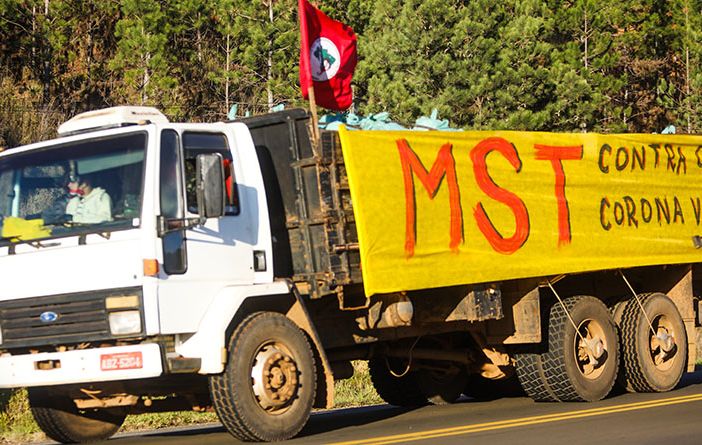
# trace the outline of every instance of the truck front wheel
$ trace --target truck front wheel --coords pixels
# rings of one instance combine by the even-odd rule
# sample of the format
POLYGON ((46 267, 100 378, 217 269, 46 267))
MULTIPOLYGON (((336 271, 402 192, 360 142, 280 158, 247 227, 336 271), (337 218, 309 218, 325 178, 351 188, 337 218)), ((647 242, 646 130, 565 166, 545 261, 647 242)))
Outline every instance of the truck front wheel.
POLYGON ((32 414, 41 430, 50 438, 61 443, 83 443, 104 440, 115 434, 120 428, 126 417, 126 411, 121 408, 115 408, 79 411, 72 400, 66 396, 62 397, 52 395, 46 390, 38 388, 29 388, 29 402, 32 414))
POLYGON ((316 374, 312 350, 304 333, 284 315, 271 312, 258 312, 248 316, 235 329, 229 340, 227 365, 223 374, 210 376, 210 392, 215 409, 222 423, 233 436, 244 441, 278 441, 288 439, 296 435, 308 420, 315 396, 316 374))

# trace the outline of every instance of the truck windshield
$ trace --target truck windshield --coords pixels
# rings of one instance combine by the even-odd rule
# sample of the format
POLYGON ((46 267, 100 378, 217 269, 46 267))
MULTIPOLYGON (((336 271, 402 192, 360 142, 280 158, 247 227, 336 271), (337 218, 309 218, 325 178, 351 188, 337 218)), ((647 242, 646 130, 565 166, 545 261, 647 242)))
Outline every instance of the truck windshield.
POLYGON ((96 139, 92 139, 47 147, 38 150, 0 158, 0 245, 55 237, 94 232, 103 233, 139 225, 147 134, 142 132, 96 139))

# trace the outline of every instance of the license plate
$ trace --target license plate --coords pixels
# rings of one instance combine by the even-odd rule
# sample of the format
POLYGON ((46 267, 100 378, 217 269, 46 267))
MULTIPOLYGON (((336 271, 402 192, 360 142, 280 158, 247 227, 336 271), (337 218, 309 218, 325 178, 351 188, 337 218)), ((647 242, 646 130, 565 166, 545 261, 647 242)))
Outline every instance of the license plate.
POLYGON ((104 371, 119 370, 138 369, 143 367, 143 363, 142 352, 138 351, 136 352, 132 352, 112 354, 105 354, 101 355, 101 370, 104 371))

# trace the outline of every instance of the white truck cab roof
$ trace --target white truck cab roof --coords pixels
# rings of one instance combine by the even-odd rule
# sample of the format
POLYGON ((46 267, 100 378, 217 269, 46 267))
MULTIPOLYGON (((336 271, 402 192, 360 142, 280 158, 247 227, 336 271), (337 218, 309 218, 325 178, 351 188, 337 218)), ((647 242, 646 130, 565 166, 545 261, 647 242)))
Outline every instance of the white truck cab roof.
POLYGON ((98 130, 134 125, 141 125, 151 123, 169 123, 168 118, 155 108, 151 107, 137 106, 120 106, 91 111, 79 114, 60 125, 57 132, 61 136, 68 136, 98 130))

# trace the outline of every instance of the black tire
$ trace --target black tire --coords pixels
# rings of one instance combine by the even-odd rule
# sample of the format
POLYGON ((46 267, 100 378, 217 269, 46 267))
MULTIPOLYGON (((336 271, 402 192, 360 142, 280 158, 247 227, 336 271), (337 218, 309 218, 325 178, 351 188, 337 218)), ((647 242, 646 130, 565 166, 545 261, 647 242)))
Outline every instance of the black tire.
POLYGON ((527 353, 519 353, 515 354, 515 366, 518 379, 524 392, 535 401, 542 402, 557 402, 559 400, 555 393, 548 384, 546 377, 541 353, 532 352, 527 353))
POLYGON ((621 315, 620 336, 622 359, 622 368, 619 381, 621 386, 632 392, 663 392, 671 390, 679 383, 686 366, 688 347, 685 326, 676 306, 666 295, 659 293, 652 293, 638 296, 656 332, 665 332, 674 338, 675 344, 672 350, 666 354, 660 348, 660 344, 654 340, 647 318, 642 312, 638 302, 634 298, 628 301, 621 315))
POLYGON ((62 443, 83 443, 104 440, 115 434, 120 428, 126 417, 126 411, 121 408, 115 408, 79 411, 72 400, 67 397, 51 396, 48 390, 35 388, 29 388, 29 402, 32 414, 39 427, 52 440, 62 443))
POLYGON ((223 374, 210 376, 210 392, 214 406, 219 418, 230 434, 243 441, 281 441, 295 436, 307 422, 315 398, 316 388, 316 370, 312 350, 305 334, 293 323, 282 314, 267 312, 258 312, 248 316, 236 328, 229 339, 227 364, 223 374))
POLYGON ((417 381, 426 400, 435 405, 444 405, 453 403, 460 398, 468 381, 468 374, 465 369, 459 369, 445 372, 421 369, 417 373, 417 381))
POLYGON ((585 296, 567 298, 564 303, 576 326, 583 327, 589 320, 596 323, 601 328, 605 351, 600 366, 595 367, 596 375, 591 378, 583 373, 576 357, 576 343, 579 338, 568 317, 566 312, 560 304, 555 304, 551 309, 549 319, 549 351, 542 356, 547 382, 560 401, 597 401, 607 396, 615 383, 619 366, 619 348, 616 327, 606 306, 597 298, 585 296))
POLYGON ((527 395, 538 401, 597 401, 607 396, 615 383, 619 365, 619 348, 616 328, 607 307, 597 298, 586 296, 577 296, 564 299, 566 310, 557 302, 550 308, 549 317, 547 348, 545 352, 537 353, 517 354, 517 374, 527 395), (581 346, 580 338, 568 317, 568 312, 584 336, 593 335, 600 339, 604 348, 603 354, 596 363, 583 353, 588 350, 581 346), (587 333, 596 331, 596 335, 587 333))
POLYGON ((406 362, 393 358, 377 357, 369 360, 368 364, 370 377, 373 385, 377 393, 386 403, 397 406, 408 407, 413 407, 422 406, 427 404, 427 399, 419 384, 417 372, 410 371, 400 377, 396 377, 392 375, 388 367, 392 367, 394 372, 399 373, 403 372, 406 362))
POLYGON ((615 304, 610 310, 614 321, 616 326, 620 327, 624 309, 628 300, 623 300, 625 301, 620 301, 615 304))

